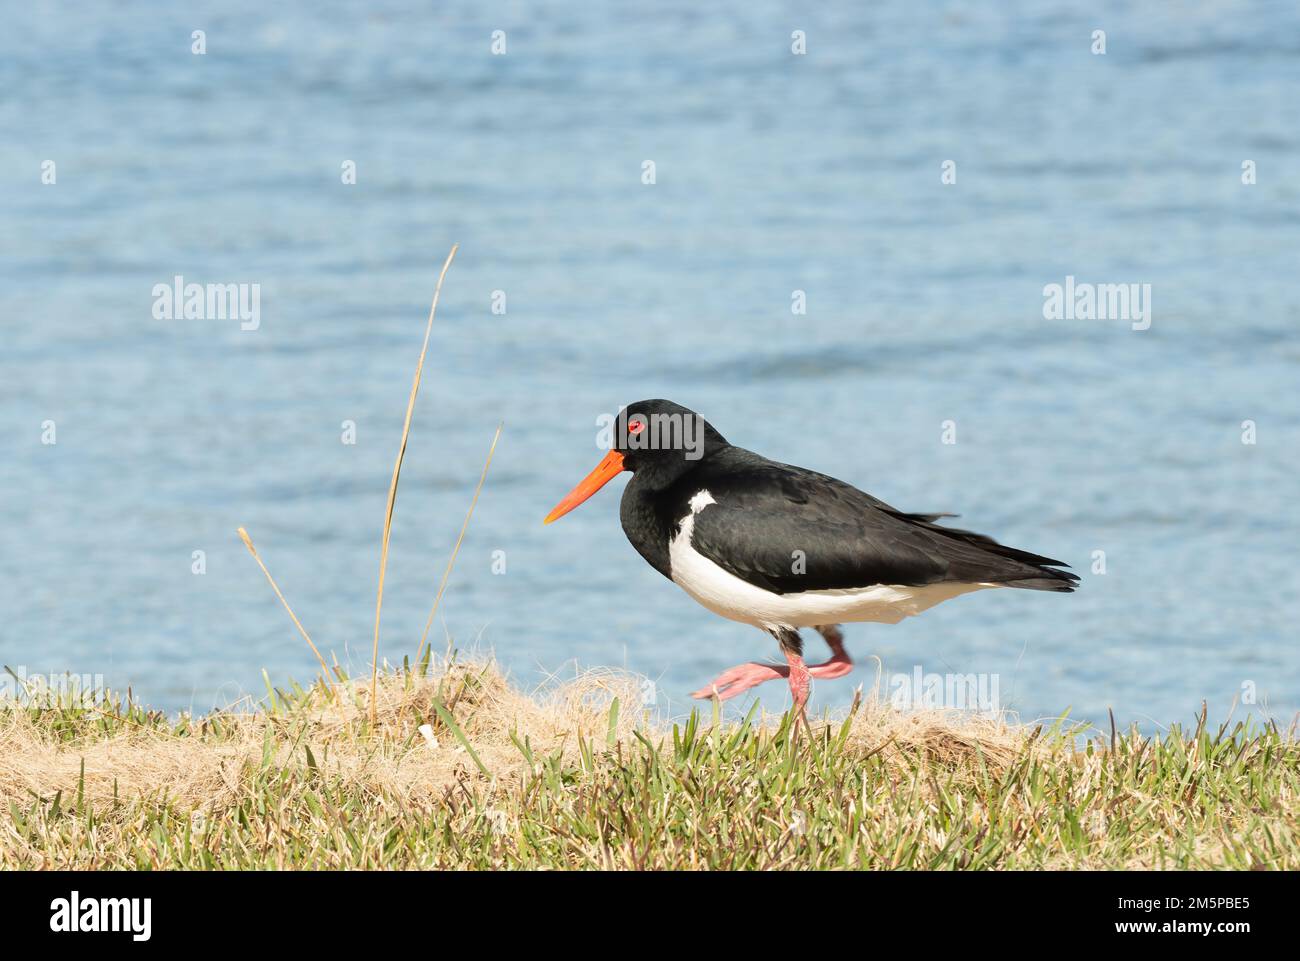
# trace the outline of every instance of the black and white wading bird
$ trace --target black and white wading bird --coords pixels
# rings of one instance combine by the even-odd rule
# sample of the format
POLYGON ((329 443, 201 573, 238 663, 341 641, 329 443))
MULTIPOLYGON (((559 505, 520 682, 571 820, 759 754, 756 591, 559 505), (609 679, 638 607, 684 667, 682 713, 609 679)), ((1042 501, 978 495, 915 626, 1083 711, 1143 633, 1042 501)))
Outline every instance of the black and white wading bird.
POLYGON ((811 677, 836 678, 852 670, 838 624, 861 621, 896 623, 951 598, 980 589, 1006 587, 1059 592, 1073 592, 1079 579, 1060 561, 1001 545, 986 536, 934 523, 949 514, 904 513, 831 476, 775 462, 729 443, 699 415, 668 400, 636 402, 618 414, 610 453, 544 519, 548 524, 575 508, 623 470, 634 474, 623 494, 620 513, 625 536, 648 563, 701 604, 719 615, 761 628, 776 638, 787 664, 746 663, 726 671, 692 696, 727 699, 766 681, 787 676, 797 715, 804 709, 811 677), (832 657, 822 664, 804 665, 799 628, 814 627, 831 647, 832 657))

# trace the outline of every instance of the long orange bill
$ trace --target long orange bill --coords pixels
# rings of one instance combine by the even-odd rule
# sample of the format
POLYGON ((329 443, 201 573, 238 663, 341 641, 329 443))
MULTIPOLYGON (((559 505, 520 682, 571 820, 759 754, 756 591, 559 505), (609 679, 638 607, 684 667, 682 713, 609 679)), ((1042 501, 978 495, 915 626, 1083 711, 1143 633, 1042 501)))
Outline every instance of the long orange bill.
POLYGON ((544 519, 544 524, 548 524, 571 511, 589 498, 608 482, 624 470, 623 456, 618 450, 611 450, 601 461, 596 468, 565 496, 544 519))

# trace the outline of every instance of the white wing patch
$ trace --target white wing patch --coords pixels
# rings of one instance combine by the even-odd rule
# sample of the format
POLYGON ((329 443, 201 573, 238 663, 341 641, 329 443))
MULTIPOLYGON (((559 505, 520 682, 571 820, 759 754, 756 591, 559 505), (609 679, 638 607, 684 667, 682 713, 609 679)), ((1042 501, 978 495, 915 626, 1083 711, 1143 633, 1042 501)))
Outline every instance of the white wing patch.
POLYGON ((702 489, 691 498, 689 504, 692 514, 698 514, 706 507, 717 503, 710 493, 707 489, 702 489))

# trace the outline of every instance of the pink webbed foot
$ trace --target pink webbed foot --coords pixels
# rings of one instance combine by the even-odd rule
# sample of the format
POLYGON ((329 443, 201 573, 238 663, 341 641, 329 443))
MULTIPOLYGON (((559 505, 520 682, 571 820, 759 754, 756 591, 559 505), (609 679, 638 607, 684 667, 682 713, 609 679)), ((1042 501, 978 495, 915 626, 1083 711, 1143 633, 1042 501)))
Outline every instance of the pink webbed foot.
POLYGON ((789 667, 757 662, 749 662, 731 668, 723 672, 706 687, 692 692, 692 698, 703 699, 716 697, 720 700, 726 700, 767 681, 787 677, 789 673, 789 667))

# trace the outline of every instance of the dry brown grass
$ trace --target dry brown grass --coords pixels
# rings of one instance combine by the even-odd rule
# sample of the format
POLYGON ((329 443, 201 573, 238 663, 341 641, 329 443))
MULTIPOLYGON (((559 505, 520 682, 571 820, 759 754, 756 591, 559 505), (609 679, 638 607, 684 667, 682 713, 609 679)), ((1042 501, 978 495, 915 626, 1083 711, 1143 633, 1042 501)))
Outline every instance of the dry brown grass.
MULTIPOLYGON (((492 665, 448 665, 425 677, 392 675, 380 677, 376 729, 362 731, 370 705, 370 685, 349 681, 341 704, 334 703, 319 685, 289 711, 225 712, 173 726, 124 722, 106 738, 93 726, 71 738, 24 711, 0 711, 0 802, 24 802, 35 796, 82 793, 92 802, 163 796, 190 807, 227 803, 241 791, 239 780, 250 766, 261 766, 268 743, 276 766, 289 763, 288 755, 308 743, 349 786, 388 793, 407 801, 432 796, 476 766, 451 731, 439 730, 435 749, 417 730, 428 721, 438 724, 432 702, 441 690, 480 759, 498 777, 520 771, 524 760, 509 738, 516 729, 546 747, 569 742, 566 757, 572 755, 575 734, 604 737, 612 697, 632 698, 635 679, 595 671, 539 697, 529 697, 510 685, 492 665)), ((631 716, 620 721, 620 733, 630 737, 631 716)))
POLYGON ((813 720, 810 732, 795 733, 787 717, 759 717, 743 724, 665 723, 639 710, 642 678, 601 670, 528 694, 511 685, 492 663, 436 662, 423 669, 381 674, 373 706, 369 679, 325 684, 274 695, 256 711, 173 719, 129 705, 0 708, 0 867, 368 867, 824 868, 829 867, 1295 867, 1300 861, 1297 822, 1300 762, 1294 739, 1275 730, 1194 731, 1151 740, 1131 731, 1080 745, 1076 736, 983 717, 899 712, 869 696, 845 718, 813 720))
MULTIPOLYGON (((566 765, 580 762, 579 741, 634 743, 633 730, 654 741, 670 737, 670 727, 645 715, 622 708, 611 730, 610 704, 637 704, 644 679, 613 670, 594 670, 528 694, 509 683, 493 663, 435 663, 429 674, 381 676, 375 711, 377 727, 362 734, 370 707, 370 685, 353 681, 344 686, 342 704, 333 701, 324 687, 315 686, 287 711, 223 712, 174 724, 123 722, 107 737, 92 723, 71 737, 29 711, 0 710, 0 804, 23 803, 34 797, 81 794, 91 803, 162 796, 189 807, 228 803, 240 794, 242 773, 263 763, 269 743, 273 765, 284 766, 305 743, 348 785, 410 801, 438 796, 448 786, 482 773, 465 747, 438 718, 432 703, 441 697, 493 780, 518 779, 531 768, 514 741, 527 739, 539 755, 557 754, 566 765), (418 730, 429 721, 436 729, 434 746, 418 730)), ((888 749, 887 759, 907 754, 951 767, 978 754, 1000 770, 1033 744, 1031 731, 990 718, 950 716, 938 711, 903 714, 869 699, 855 712, 846 746, 863 757, 888 749)), ((761 717, 758 725, 775 729, 781 717, 761 717)))

